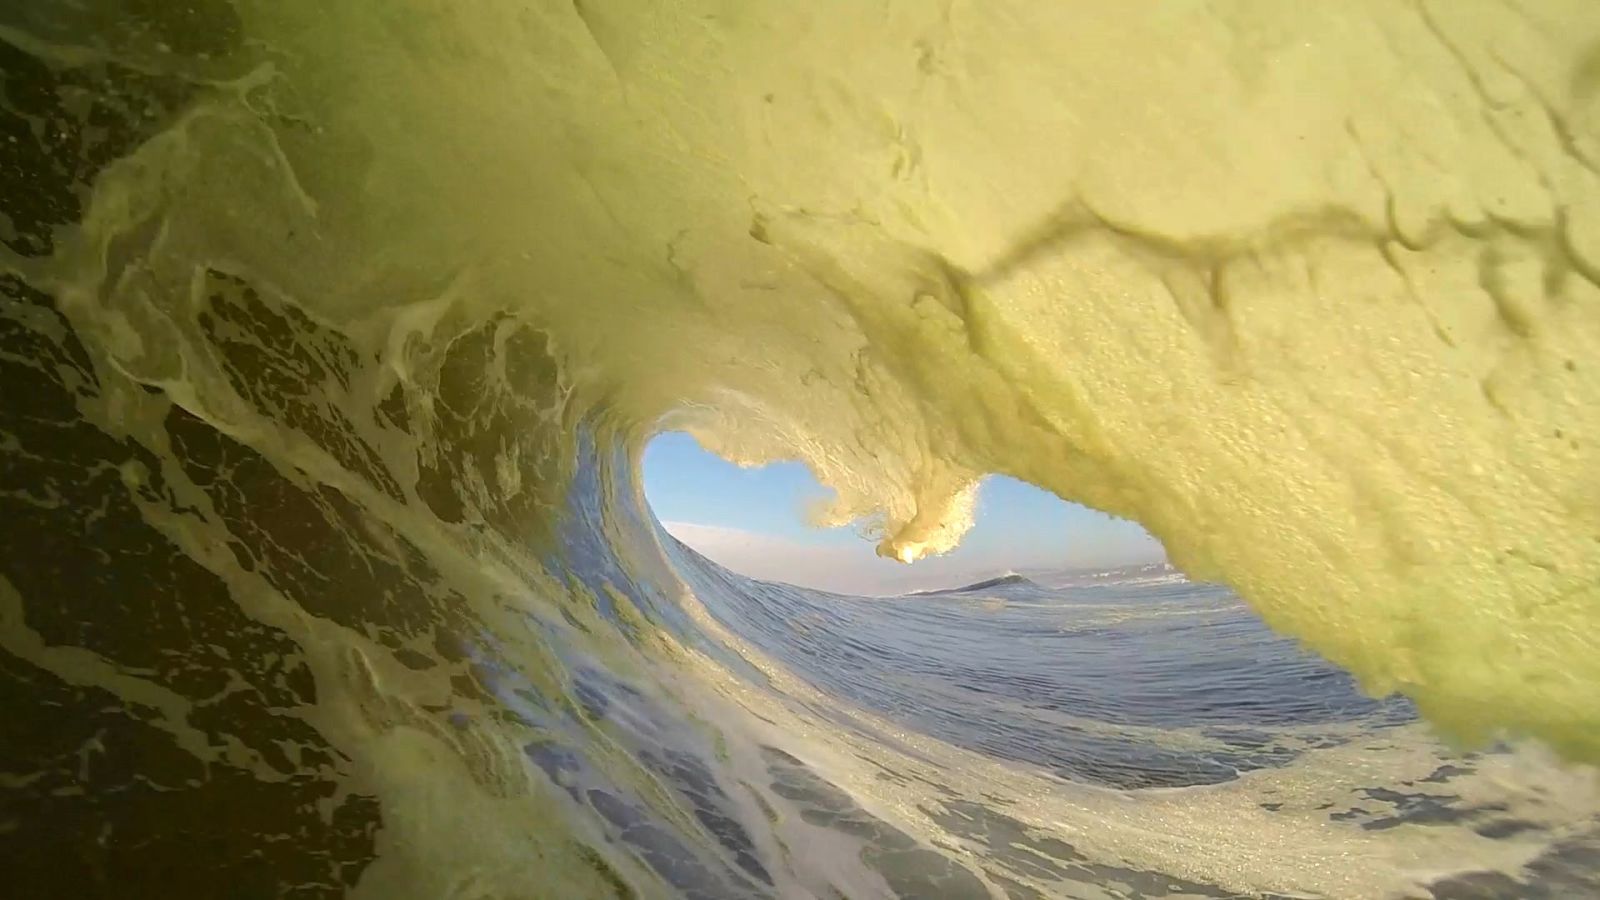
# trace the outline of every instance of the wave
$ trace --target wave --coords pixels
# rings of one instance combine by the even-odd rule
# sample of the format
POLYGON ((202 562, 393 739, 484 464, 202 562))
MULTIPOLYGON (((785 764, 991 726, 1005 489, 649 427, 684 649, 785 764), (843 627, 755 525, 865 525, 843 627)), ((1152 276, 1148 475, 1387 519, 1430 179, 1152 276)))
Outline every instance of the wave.
POLYGON ((987 579, 957 587, 934 591, 924 591, 914 592, 911 596, 916 596, 936 594, 950 594, 974 592, 993 588, 1008 587, 1037 588, 1036 584, 1022 575, 1014 573, 987 579))
MULTIPOLYGON (((1177 801, 1078 791, 817 691, 716 611, 769 590, 690 555, 656 528, 637 487, 638 455, 652 433, 678 427, 733 462, 802 459, 837 495, 816 521, 858 523, 885 556, 906 561, 951 549, 970 525, 976 481, 1000 472, 1147 526, 1188 578, 1228 583, 1266 621, 1463 742, 1538 739, 1569 761, 1600 761, 1600 508, 1594 501, 1600 429, 1595 48, 1600 16, 1585 5, 1176 8, 1142 15, 1050 6, 352 2, 201 0, 188 4, 26 4, 0 11, 0 662, 11 729, 3 750, 7 868, 37 896, 59 896, 71 871, 101 894, 147 887, 185 895, 562 896, 1030 896, 1169 881, 1203 893, 1301 889, 1323 876, 1264 869, 1260 836, 1287 827, 1285 859, 1326 823, 1264 819, 1256 786, 1293 792, 1290 769, 1203 797, 1183 821, 1249 821, 1204 854, 1204 831, 1149 835, 1177 801)), ((1416 887, 1354 830, 1335 848, 1366 867, 1315 889, 1355 897, 1416 887)), ((1396 738, 1395 771, 1417 781, 1444 757, 1396 738)), ((1539 763, 1548 796, 1584 797, 1581 774, 1539 763)), ((1582 803, 1530 812, 1549 833, 1577 833, 1582 803)), ((1532 845, 1496 844, 1486 865, 1525 876, 1532 845)), ((1438 875, 1479 845, 1469 835, 1429 850, 1438 875)), ((1545 847, 1546 877, 1568 878, 1577 850, 1545 847)), ((1333 765, 1331 744, 1295 774, 1333 765)))

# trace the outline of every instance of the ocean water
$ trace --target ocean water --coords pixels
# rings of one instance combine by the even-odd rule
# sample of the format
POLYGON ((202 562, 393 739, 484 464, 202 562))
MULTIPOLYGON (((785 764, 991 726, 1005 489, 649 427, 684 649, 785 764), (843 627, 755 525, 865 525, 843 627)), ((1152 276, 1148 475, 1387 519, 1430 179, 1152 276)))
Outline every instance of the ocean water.
MULTIPOLYGON (((915 805, 936 847, 959 849, 989 884, 960 887, 913 878, 891 887, 906 896, 1115 897, 1385 896, 1462 897, 1580 896, 1600 889, 1594 812, 1582 812, 1554 830, 1564 835, 1512 870, 1459 868, 1447 860, 1486 859, 1480 839, 1532 834, 1539 828, 1513 810, 1546 807, 1539 795, 1564 788, 1533 782, 1556 773, 1534 753, 1503 746, 1485 754, 1454 752, 1419 728, 1414 707, 1398 697, 1375 701, 1361 694, 1348 676, 1269 630, 1225 587, 1192 583, 1164 564, 1091 572, 1036 570, 945 590, 882 598, 850 597, 744 579, 676 544, 668 551, 717 624, 804 687, 778 701, 852 749, 884 793, 915 805), (1073 835, 1101 837, 1111 821, 1126 822, 1131 807, 1135 821, 1196 854, 1180 865, 1133 866, 1074 848, 1073 835), (967 776, 944 754, 959 750, 1029 774, 1003 788, 967 776), (1258 869, 1247 883, 1200 875, 1216 862, 1256 855, 1280 860, 1282 870, 1258 869), (1016 818, 1016 809, 1054 809, 1053 826, 1016 818), (1393 829, 1425 840, 1385 845, 1393 829), (1257 847, 1206 845, 1241 840, 1263 842, 1257 847)), ((802 812, 803 819, 864 833, 858 814, 802 812)))
POLYGON ((1120 788, 1174 787, 1224 782, 1245 771, 1285 764, 1305 749, 1337 743, 1366 726, 1374 730, 1415 721, 1415 712, 1404 701, 1375 702, 1361 695, 1347 676, 1272 633, 1234 595, 1219 586, 1190 584, 1174 571, 1154 566, 1095 573, 1037 573, 1055 588, 1025 578, 877 601, 824 595, 783 585, 710 582, 700 591, 714 617, 766 655, 836 697, 956 746, 1045 769, 1065 779, 1120 788))
POLYGON ((0 895, 24 897, 373 898, 1555 898, 1600 896, 1600 504, 1600 378, 1598 16, 1592 3, 1280 5, 822 2, 62 1, 0 6, 0 895), (637 484, 643 446, 676 427, 737 463, 800 458, 837 492, 818 523, 854 522, 885 556, 910 562, 960 541, 980 477, 998 471, 1144 524, 1167 546, 1174 569, 1041 573, 902 598, 844 597, 748 580, 705 560, 660 529, 637 484))

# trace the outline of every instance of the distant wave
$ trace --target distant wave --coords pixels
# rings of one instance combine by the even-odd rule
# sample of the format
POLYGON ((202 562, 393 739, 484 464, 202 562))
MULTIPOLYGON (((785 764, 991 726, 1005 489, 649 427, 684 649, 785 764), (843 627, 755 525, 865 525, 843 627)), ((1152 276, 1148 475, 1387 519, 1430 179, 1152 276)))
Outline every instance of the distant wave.
POLYGON ((919 596, 935 594, 954 594, 974 592, 993 588, 1011 586, 1024 586, 1039 587, 1028 578, 1020 574, 1012 573, 952 588, 933 590, 914 591, 906 596, 919 596))

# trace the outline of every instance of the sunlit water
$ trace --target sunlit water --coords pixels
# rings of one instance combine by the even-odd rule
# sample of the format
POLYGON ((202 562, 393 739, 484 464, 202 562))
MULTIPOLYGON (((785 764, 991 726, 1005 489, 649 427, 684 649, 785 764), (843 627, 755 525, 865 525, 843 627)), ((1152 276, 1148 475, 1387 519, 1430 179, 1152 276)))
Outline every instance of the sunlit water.
MULTIPOLYGON (((814 724, 808 747, 834 763, 846 747, 889 796, 913 803, 935 846, 964 848, 985 880, 1009 897, 1269 896, 1351 851, 1385 857, 1404 871, 1409 854, 1419 895, 1439 898, 1557 896, 1598 889, 1594 825, 1554 828, 1519 873, 1464 870, 1427 877, 1420 846, 1454 844, 1469 853, 1484 842, 1534 838, 1555 806, 1549 771, 1534 752, 1455 755, 1428 737, 1403 699, 1376 701, 1361 694, 1350 678, 1272 632, 1224 587, 1190 582, 1162 564, 1098 572, 1036 571, 943 590, 883 598, 851 597, 744 579, 668 540, 668 552, 712 619, 752 658, 775 660, 795 681, 741 676, 775 704, 814 724), (1061 838, 1112 824, 1147 803, 1140 812, 1157 831, 1198 818, 1203 827, 1189 838, 1229 843, 1244 837, 1280 849, 1284 838, 1307 842, 1251 891, 1086 854, 1061 838), (1010 787, 950 768, 953 748, 972 751, 1020 773, 1025 799, 1007 795, 1010 787), (1071 799, 1081 817, 1065 828, 1041 828, 1013 816, 1016 806, 1036 812, 1051 793, 1071 799), (1108 796, 1086 785, 1130 792, 1108 796)), ((859 809, 844 794, 783 789, 785 775, 803 766, 797 758, 769 749, 779 793, 800 803, 802 819, 866 839, 861 858, 878 862, 902 839, 897 828, 859 809)), ((984 888, 929 857, 888 869, 891 886, 904 897, 987 896, 984 888)), ((1365 894, 1360 875, 1327 895, 1365 894)))
POLYGON ((1161 566, 1089 574, 1043 572, 994 584, 880 600, 834 596, 776 584, 720 586, 708 581, 703 593, 712 614, 761 650, 838 697, 956 745, 1044 768, 1066 778, 1121 787, 1177 786, 1222 781, 1243 771, 1287 762, 1301 750, 1415 720, 1404 701, 1377 703, 1361 695, 1347 676, 1272 633, 1224 587, 1190 583, 1161 566))

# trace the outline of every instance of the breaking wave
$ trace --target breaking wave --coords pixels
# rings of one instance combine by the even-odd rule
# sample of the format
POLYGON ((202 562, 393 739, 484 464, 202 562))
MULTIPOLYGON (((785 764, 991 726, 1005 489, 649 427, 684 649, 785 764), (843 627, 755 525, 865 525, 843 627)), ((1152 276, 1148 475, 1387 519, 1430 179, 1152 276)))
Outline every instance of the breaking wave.
POLYGON ((1417 890, 1585 893, 1593 883, 1594 761, 1600 760, 1600 529, 1600 14, 1581 2, 1168 5, 1139 13, 1087 4, 228 2, 109 2, 0 9, 0 685, 7 708, 0 852, 29 895, 590 897, 1395 896, 1417 890), (1181 569, 1092 580, 1029 578, 921 598, 865 602, 746 580, 705 561, 658 529, 635 483, 641 447, 666 428, 684 429, 733 462, 802 459, 838 496, 815 520, 860 525, 889 557, 909 561, 953 547, 969 525, 976 481, 1002 472, 1147 526, 1181 569), (967 665, 974 636, 991 641, 987 668, 967 665), (1482 753, 1442 747, 1412 716, 1482 753))

